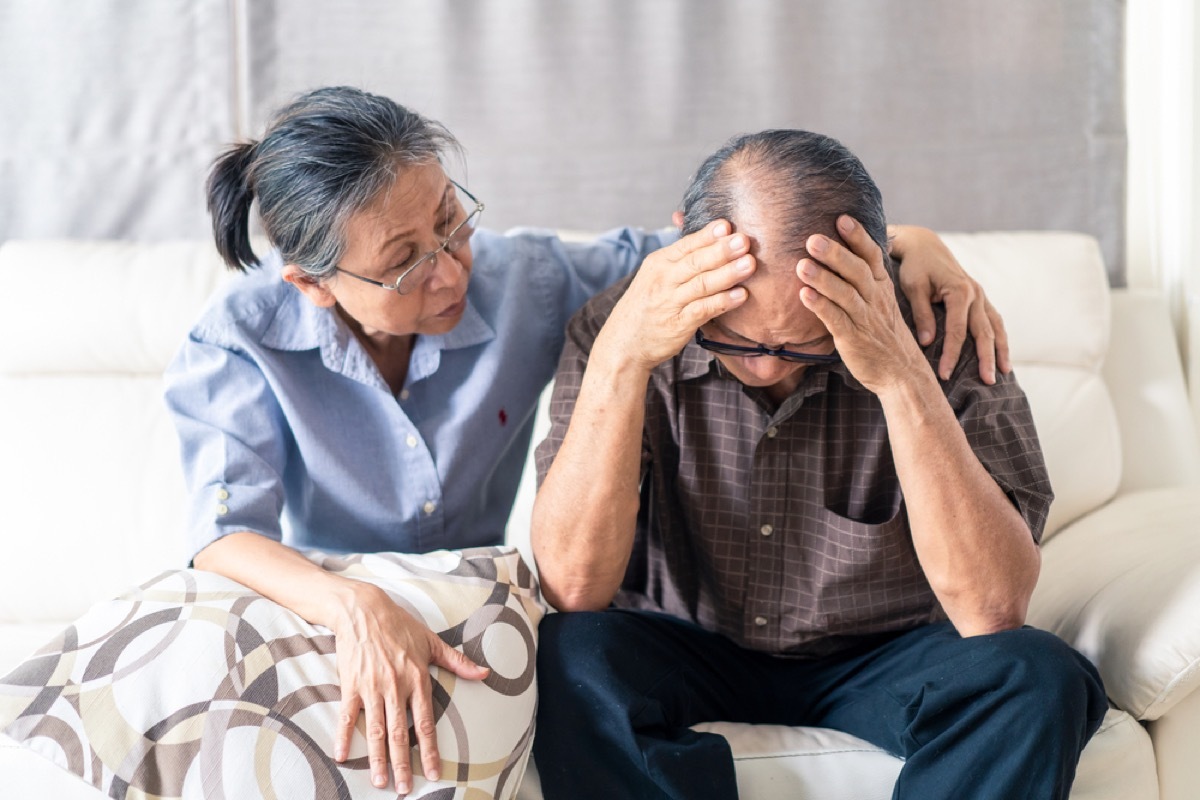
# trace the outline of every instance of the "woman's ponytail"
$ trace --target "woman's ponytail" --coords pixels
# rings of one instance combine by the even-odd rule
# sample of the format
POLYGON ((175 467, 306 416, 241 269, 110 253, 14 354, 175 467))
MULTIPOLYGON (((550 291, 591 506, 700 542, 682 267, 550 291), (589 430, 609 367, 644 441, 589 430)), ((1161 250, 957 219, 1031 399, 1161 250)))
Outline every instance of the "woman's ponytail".
POLYGON ((219 254, 230 269, 241 271, 258 265, 259 261, 251 248, 249 234, 249 217, 254 195, 249 179, 249 173, 258 146, 253 143, 243 143, 231 147, 214 162, 206 184, 207 206, 210 214, 215 242, 219 254))
POLYGON ((346 222, 396 183, 398 172, 411 166, 439 165, 443 150, 458 148, 456 140, 441 126, 383 97, 350 87, 336 86, 312 90, 276 112, 258 141, 231 146, 214 162, 205 187, 217 250, 230 269, 242 271, 260 264, 249 243, 250 208, 254 205, 264 234, 285 264, 298 266, 314 279, 331 277, 346 246, 344 239, 346 222))

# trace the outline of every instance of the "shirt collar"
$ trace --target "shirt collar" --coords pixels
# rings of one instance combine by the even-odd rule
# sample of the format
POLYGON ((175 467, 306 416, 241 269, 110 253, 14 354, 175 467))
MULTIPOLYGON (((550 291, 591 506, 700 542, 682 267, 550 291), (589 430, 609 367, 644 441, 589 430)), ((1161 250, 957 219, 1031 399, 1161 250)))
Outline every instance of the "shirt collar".
POLYGON ((455 327, 445 334, 434 336, 418 336, 409 364, 409 381, 416 381, 435 373, 440 363, 442 351, 462 349, 490 341, 495 338, 494 329, 489 325, 476 308, 468 295, 463 316, 455 327))
POLYGON ((695 341, 691 340, 685 346, 679 356, 679 379, 684 380, 691 380, 707 374, 719 363, 712 352, 700 347, 695 341))
POLYGON ((277 350, 301 351, 327 347, 335 343, 338 338, 339 327, 344 328, 333 309, 319 307, 307 300, 299 291, 288 285, 281 278, 279 290, 283 294, 276 307, 276 313, 262 336, 262 344, 277 350))
MULTIPOLYGON (((286 285, 282 288, 285 294, 262 338, 263 345, 280 350, 300 351, 319 349, 323 364, 330 370, 367 383, 378 381, 378 372, 365 350, 353 335, 349 327, 333 308, 319 307, 310 302, 299 292, 286 285)), ((495 332, 478 311, 468 295, 463 316, 457 325, 446 334, 431 336, 418 336, 410 361, 408 381, 420 380, 436 372, 443 350, 457 350, 486 342, 495 338, 495 332)))

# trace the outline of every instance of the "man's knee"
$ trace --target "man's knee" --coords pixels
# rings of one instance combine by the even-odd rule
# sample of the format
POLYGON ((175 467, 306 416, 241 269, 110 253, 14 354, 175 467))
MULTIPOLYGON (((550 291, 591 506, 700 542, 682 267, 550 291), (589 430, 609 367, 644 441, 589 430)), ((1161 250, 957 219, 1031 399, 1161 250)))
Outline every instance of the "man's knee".
POLYGON ((546 614, 539 626, 538 663, 539 669, 559 670, 585 659, 591 663, 609 648, 620 637, 612 611, 577 611, 546 614))
MULTIPOLYGON (((1071 712, 1066 718, 1086 719, 1090 734, 1099 724, 1107 710, 1107 701, 1099 673, 1087 659, 1052 633, 1031 628, 1024 628, 993 635, 990 643, 999 662, 996 666, 1004 672, 1006 685, 1013 700, 1030 704, 1035 710, 1044 711, 1051 708, 1071 712)), ((1057 715, 1038 715, 1051 718, 1057 715)))
POLYGON ((545 616, 539 625, 538 662, 539 683, 544 691, 556 691, 566 689, 575 692, 609 682, 614 672, 620 672, 619 664, 621 653, 628 653, 638 634, 637 626, 632 624, 631 615, 612 610, 552 613, 545 616))

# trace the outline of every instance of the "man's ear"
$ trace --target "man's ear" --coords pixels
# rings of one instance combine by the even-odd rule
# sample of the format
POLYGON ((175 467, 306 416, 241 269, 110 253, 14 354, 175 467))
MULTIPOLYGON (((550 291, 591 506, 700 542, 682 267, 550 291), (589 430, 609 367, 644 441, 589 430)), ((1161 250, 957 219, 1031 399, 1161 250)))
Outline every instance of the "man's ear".
POLYGON ((332 307, 337 301, 325 282, 319 280, 307 274, 299 266, 292 264, 285 264, 281 272, 282 278, 297 289, 315 305, 319 307, 332 307))
POLYGON ((682 229, 683 224, 684 220, 684 216, 682 212, 677 210, 672 213, 672 221, 676 228, 682 229))

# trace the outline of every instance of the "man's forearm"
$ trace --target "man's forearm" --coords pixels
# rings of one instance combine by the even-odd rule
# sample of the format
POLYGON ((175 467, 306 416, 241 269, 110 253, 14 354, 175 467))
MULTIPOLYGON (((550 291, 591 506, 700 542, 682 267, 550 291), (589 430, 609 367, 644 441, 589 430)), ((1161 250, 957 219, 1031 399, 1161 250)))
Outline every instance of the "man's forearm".
POLYGON ((905 499, 916 552, 923 569, 942 606, 961 635, 968 636, 1018 627, 1023 623, 1040 564, 1040 553, 1022 516, 978 460, 931 373, 921 374, 881 396, 897 470, 905 499))
POLYGON ((559 610, 592 610, 607 607, 620 587, 631 552, 638 510, 642 431, 648 372, 624 362, 619 356, 605 357, 602 334, 593 350, 564 440, 537 494, 532 518, 532 543, 545 598, 559 610))

